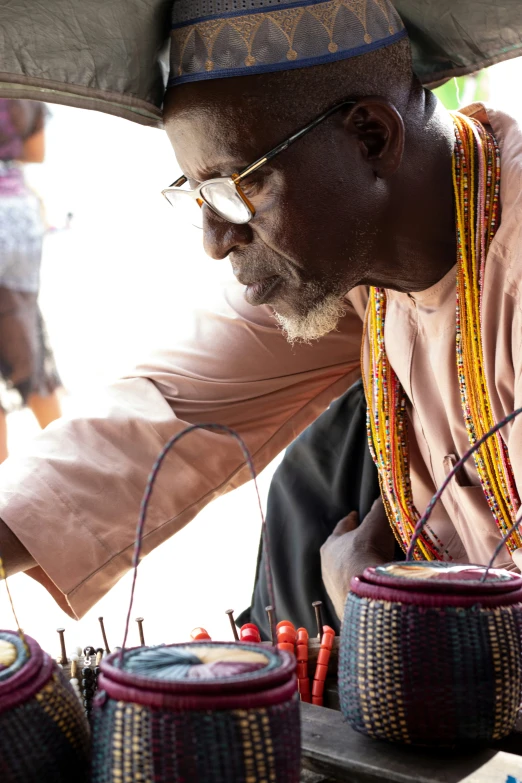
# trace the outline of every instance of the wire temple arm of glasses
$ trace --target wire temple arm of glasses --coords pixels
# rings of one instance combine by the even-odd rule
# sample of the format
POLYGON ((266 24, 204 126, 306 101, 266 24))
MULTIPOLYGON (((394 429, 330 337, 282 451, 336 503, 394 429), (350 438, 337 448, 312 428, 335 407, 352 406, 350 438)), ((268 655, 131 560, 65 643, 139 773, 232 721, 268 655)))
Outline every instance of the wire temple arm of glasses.
POLYGON ((168 189, 175 187, 180 187, 188 181, 188 178, 184 175, 182 175, 176 179, 169 187, 168 189))
POLYGON ((237 183, 283 151, 296 141, 312 130, 334 113, 346 107, 355 105, 356 101, 345 101, 332 107, 318 117, 306 126, 275 147, 263 156, 249 166, 238 175, 234 176, 234 181, 237 183))

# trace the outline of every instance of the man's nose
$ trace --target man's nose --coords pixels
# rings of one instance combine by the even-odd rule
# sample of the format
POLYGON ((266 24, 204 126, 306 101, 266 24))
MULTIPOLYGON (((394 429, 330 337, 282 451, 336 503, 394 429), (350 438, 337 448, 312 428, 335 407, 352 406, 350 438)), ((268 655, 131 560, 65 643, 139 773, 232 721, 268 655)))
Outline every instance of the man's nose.
POLYGON ((212 258, 218 260, 225 258, 233 251, 246 246, 252 242, 252 231, 249 224, 235 224, 227 221, 219 216, 206 206, 203 206, 203 244, 205 252, 212 258))

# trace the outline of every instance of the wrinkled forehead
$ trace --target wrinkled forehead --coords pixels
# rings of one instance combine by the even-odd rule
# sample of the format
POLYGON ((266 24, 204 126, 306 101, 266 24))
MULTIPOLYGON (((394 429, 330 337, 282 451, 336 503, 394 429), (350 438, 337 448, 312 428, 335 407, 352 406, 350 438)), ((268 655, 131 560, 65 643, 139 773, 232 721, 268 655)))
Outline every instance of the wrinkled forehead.
POLYGON ((280 111, 281 102, 285 100, 285 88, 276 91, 274 79, 272 74, 270 89, 255 77, 194 82, 171 88, 166 97, 164 118, 166 130, 175 151, 179 163, 183 170, 195 176, 194 168, 202 169, 210 166, 218 171, 222 164, 234 163, 247 165, 281 141, 296 129, 292 114, 280 111))

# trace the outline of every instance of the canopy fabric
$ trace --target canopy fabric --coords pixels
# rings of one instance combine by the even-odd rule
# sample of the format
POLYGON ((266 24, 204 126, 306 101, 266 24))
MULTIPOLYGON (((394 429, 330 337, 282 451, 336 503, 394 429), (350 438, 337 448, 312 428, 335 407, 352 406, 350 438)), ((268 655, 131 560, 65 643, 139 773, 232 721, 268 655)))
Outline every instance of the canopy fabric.
MULTIPOLYGON (((0 97, 33 99, 104 111, 146 125, 161 126, 161 107, 167 79, 171 0, 15 0, 0 0, 0 97)), ((413 47, 415 70, 425 85, 433 86, 455 76, 473 72, 488 65, 517 56, 522 52, 522 2, 518 0, 393 0, 407 27, 413 47)))

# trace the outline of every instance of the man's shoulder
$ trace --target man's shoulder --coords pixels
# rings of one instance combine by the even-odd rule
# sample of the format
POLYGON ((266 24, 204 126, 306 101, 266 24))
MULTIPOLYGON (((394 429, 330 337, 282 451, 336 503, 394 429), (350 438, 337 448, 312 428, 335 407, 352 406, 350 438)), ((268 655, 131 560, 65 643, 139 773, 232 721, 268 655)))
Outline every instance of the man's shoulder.
POLYGON ((522 302, 522 114, 518 116, 482 103, 475 103, 461 111, 490 127, 499 145, 501 169, 500 200, 501 210, 500 224, 490 250, 491 259, 496 261, 495 286, 499 285, 499 275, 504 277, 503 292, 522 302))

